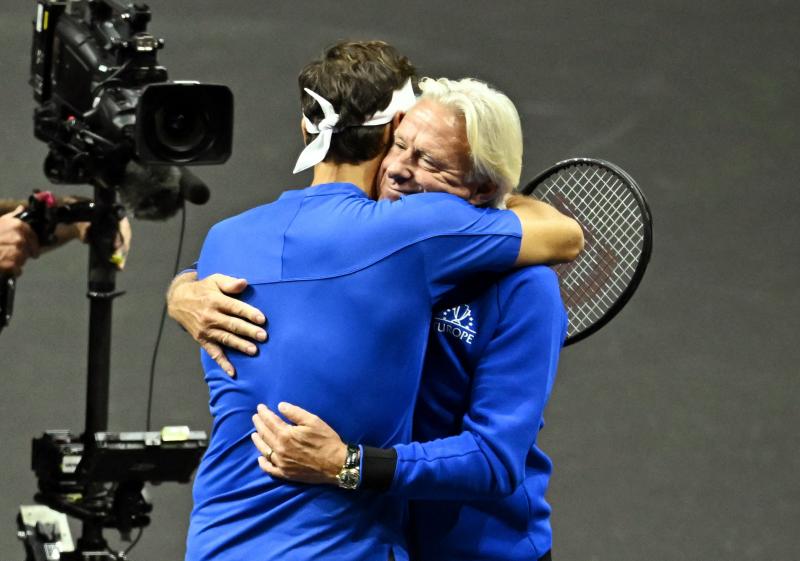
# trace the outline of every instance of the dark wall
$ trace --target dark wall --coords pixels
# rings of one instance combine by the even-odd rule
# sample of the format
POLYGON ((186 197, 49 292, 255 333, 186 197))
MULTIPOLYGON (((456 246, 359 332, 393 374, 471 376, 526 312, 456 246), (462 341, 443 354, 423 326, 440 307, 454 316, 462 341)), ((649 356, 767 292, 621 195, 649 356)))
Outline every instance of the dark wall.
MULTIPOLYGON (((646 2, 463 2, 275 2, 152 0, 153 30, 168 42, 160 58, 174 77, 228 84, 236 96, 235 154, 226 166, 198 170, 214 190, 208 206, 190 208, 184 262, 191 262, 208 227, 221 218, 275 198, 284 188, 302 186, 311 176, 292 177, 290 171, 300 148, 295 78, 298 69, 327 44, 342 38, 382 38, 396 45, 430 75, 475 76, 495 84, 518 103, 525 134, 525 179, 566 156, 597 156, 619 163, 637 178, 649 198, 655 221, 655 248, 649 272, 629 307, 603 331, 565 351, 541 442, 556 464, 551 493, 557 559, 628 561, 700 559, 791 560, 800 558, 800 483, 798 299, 798 119, 800 7, 789 1, 646 2)), ((4 456, 0 491, 0 557, 23 558, 13 527, 17 505, 30 502, 36 485, 29 467, 29 438, 47 428, 83 428, 87 315, 85 292, 86 248, 76 244, 31 262, 20 281, 13 324, 0 337, 5 389, 0 395, 4 456)), ((177 245, 178 220, 135 224, 133 255, 118 285, 128 293, 115 304, 110 428, 129 430, 144 428, 147 375, 159 315, 177 245)), ((32 3, 4 0, 0 12, 0 142, 1 196, 24 197, 34 187, 48 187, 40 168, 46 148, 31 135, 32 98, 27 82, 32 3)), ((155 423, 209 427, 205 390, 194 344, 172 323, 166 329, 158 364, 155 423)), ((191 503, 189 486, 165 485, 153 489, 154 519, 133 557, 141 559, 180 559, 191 503)), ((88 187, 55 187, 56 192, 88 193, 88 187)))

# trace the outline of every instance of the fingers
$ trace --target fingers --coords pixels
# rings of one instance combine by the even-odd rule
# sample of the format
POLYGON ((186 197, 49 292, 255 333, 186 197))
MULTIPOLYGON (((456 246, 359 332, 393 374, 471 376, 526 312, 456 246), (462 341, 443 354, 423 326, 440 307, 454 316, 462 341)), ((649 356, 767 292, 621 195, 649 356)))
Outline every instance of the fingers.
POLYGON ((258 432, 251 433, 251 439, 258 450, 265 458, 269 457, 273 451, 271 447, 269 447, 258 432))
MULTIPOLYGON (((17 235, 14 241, 20 251, 24 251, 25 258, 30 257, 38 258, 40 251, 38 239, 32 228, 28 224, 23 221, 15 218, 11 225, 13 230, 17 235)), ((24 211, 25 207, 19 205, 10 215, 15 217, 24 211)))
POLYGON ((248 285, 244 279, 235 279, 218 274, 214 274, 202 281, 204 283, 214 283, 207 287, 205 297, 210 308, 214 313, 212 319, 214 325, 240 335, 264 342, 267 338, 266 330, 257 326, 265 324, 266 319, 263 313, 256 308, 225 294, 225 283, 229 281, 235 285, 241 284, 244 288, 248 285))
POLYGON ((289 479, 288 475, 280 468, 271 463, 262 455, 258 457, 258 462, 261 469, 268 474, 274 477, 282 479, 289 479))
POLYGON ((289 429, 293 426, 285 422, 265 405, 259 404, 257 407, 258 414, 257 415, 260 421, 276 436, 289 429))
POLYGON ((34 232, 27 224, 12 215, 24 209, 20 206, 13 212, 0 217, 0 268, 4 273, 19 276, 22 271, 22 267, 28 258, 39 256, 39 246, 37 238, 34 232))
POLYGON ((202 347, 213 360, 231 377, 235 377, 235 369, 228 359, 221 347, 211 342, 207 341, 201 345, 202 347))
POLYGON ((75 228, 76 227, 78 239, 83 243, 88 243, 89 239, 88 237, 90 229, 91 223, 89 222, 79 222, 74 224, 75 228))
MULTIPOLYGON (((221 312, 243 319, 258 325, 263 325, 266 320, 265 316, 260 310, 241 301, 235 298, 230 297, 220 293, 220 296, 214 299, 214 303, 221 312)), ((246 285, 246 281, 243 281, 246 285)))
POLYGON ((220 314, 217 320, 218 327, 233 334, 238 335, 262 342, 266 341, 268 337, 267 333, 264 329, 237 317, 227 316, 220 314))
POLYGON ((114 243, 114 249, 115 251, 112 257, 112 262, 114 262, 119 270, 123 270, 130 250, 131 244, 132 231, 129 220, 127 218, 123 218, 119 223, 118 229, 114 243))
POLYGON ((4 275, 9 275, 15 278, 19 278, 22 274, 22 270, 20 266, 13 262, 7 262, 4 260, 0 260, 0 272, 4 275))
POLYGON ((230 294, 238 294, 244 291, 247 286, 247 282, 246 279, 232 277, 218 273, 209 276, 208 278, 212 280, 219 288, 222 292, 230 294))
POLYGON ((258 352, 257 342, 265 342, 268 338, 267 330, 254 323, 265 323, 266 319, 259 310, 225 294, 222 290, 230 288, 242 291, 247 285, 245 280, 216 274, 195 282, 196 273, 186 273, 173 280, 167 295, 168 308, 169 314, 205 348, 210 355, 229 375, 233 375, 233 367, 224 355, 220 347, 228 347, 247 355, 255 356, 258 352))
POLYGON ((241 338, 227 331, 213 328, 205 331, 203 335, 204 340, 216 343, 226 347, 231 348, 245 354, 252 356, 256 355, 258 350, 256 346, 251 342, 241 338))
POLYGON ((285 402, 280 402, 278 406, 279 411, 288 419, 297 425, 310 425, 314 423, 318 420, 317 416, 309 412, 298 406, 285 402))
POLYGON ((270 450, 282 449, 277 432, 271 424, 271 421, 265 421, 259 413, 252 416, 252 421, 257 432, 256 431, 257 436, 270 450))
POLYGON ((18 231, 21 235, 24 241, 25 246, 30 257, 38 258, 40 251, 39 241, 35 233, 26 223, 19 221, 19 226, 18 231))

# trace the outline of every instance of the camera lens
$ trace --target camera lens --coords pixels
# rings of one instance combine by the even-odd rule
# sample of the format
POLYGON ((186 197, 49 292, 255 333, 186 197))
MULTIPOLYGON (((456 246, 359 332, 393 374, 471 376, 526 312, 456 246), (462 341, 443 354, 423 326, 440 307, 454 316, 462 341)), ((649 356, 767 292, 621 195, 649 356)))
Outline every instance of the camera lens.
POLYGON ((208 119, 204 112, 192 104, 188 104, 182 107, 170 105, 159 108, 155 113, 155 134, 158 141, 168 150, 180 154, 192 153, 199 148, 204 148, 208 141, 208 119))
POLYGON ((202 164, 223 163, 230 156, 232 144, 233 110, 233 96, 229 89, 223 86, 191 83, 156 83, 145 86, 136 109, 135 148, 137 157, 142 163, 195 165, 202 164))

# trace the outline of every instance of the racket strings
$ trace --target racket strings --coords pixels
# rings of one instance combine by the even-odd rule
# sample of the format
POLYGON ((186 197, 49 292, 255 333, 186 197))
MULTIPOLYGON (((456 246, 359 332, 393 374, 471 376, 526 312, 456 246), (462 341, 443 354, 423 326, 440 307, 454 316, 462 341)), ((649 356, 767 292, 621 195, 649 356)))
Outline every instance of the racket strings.
POLYGON ((600 165, 579 164, 563 168, 547 179, 536 190, 537 197, 574 216, 584 227, 586 242, 584 252, 573 262, 554 266, 562 282, 562 292, 570 317, 569 336, 577 333, 600 319, 615 303, 631 282, 640 260, 645 228, 637 200, 629 190, 626 180, 600 165))

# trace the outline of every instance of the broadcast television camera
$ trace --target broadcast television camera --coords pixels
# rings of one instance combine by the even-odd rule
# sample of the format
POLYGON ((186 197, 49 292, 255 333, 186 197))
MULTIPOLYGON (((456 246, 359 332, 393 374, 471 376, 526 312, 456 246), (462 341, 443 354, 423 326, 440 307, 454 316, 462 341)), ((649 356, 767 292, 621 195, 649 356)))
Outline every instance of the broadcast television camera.
POLYGON ((191 165, 224 163, 231 154, 233 107, 232 93, 226 86, 183 82, 168 82, 167 70, 157 62, 157 54, 165 42, 146 31, 151 15, 148 6, 140 4, 123 5, 115 0, 37 0, 32 53, 31 84, 38 104, 34 118, 36 137, 48 143, 50 150, 45 165, 45 173, 55 183, 86 183, 98 179, 116 182, 131 159, 147 165, 191 165))

